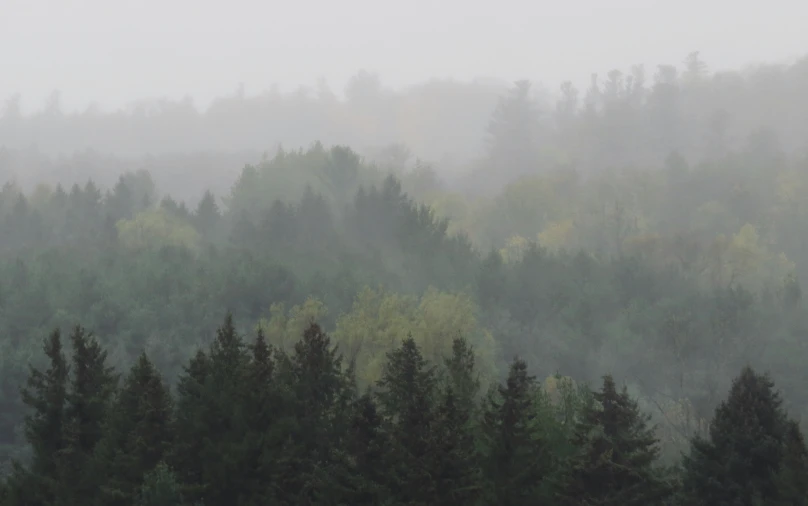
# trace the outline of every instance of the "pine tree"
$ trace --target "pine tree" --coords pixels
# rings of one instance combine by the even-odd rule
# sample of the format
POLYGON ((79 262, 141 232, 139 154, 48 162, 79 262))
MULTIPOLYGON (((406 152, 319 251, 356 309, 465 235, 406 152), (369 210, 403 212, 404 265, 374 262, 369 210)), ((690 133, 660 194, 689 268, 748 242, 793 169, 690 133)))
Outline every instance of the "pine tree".
POLYGON ((483 414, 482 441, 484 446, 482 458, 484 472, 488 481, 485 493, 485 504, 501 506, 518 506, 535 504, 539 500, 542 481, 549 466, 548 459, 540 433, 540 429, 535 422, 535 410, 536 388, 535 377, 528 375, 526 363, 519 358, 512 363, 505 385, 501 385, 489 397, 483 414))
POLYGON ((245 410, 247 432, 244 436, 245 451, 243 464, 245 485, 240 496, 244 498, 243 504, 256 506, 273 502, 275 482, 273 478, 276 473, 276 463, 280 450, 289 431, 290 418, 287 413, 289 397, 286 390, 279 383, 275 356, 277 352, 267 343, 263 332, 260 328, 251 349, 251 360, 248 366, 245 385, 246 401, 245 410))
POLYGON ((302 339, 295 345, 293 353, 286 365, 286 377, 294 397, 291 412, 294 418, 294 425, 287 443, 281 451, 283 456, 277 463, 278 475, 276 480, 284 485, 281 502, 288 504, 310 504, 319 503, 332 504, 347 493, 349 486, 346 482, 348 464, 345 449, 341 442, 350 422, 351 391, 349 380, 342 368, 342 357, 318 324, 312 323, 304 332, 302 339))
POLYGON ((784 455, 776 481, 778 489, 778 498, 774 504, 781 505, 803 506, 808 505, 808 456, 805 440, 798 423, 793 420, 789 420, 786 432, 784 455))
POLYGON ((88 469, 97 444, 102 436, 104 422, 110 402, 117 386, 118 377, 113 368, 106 365, 107 353, 101 347, 97 340, 81 326, 76 326, 70 336, 73 350, 72 364, 72 376, 65 411, 67 444, 59 456, 64 462, 68 489, 64 493, 65 500, 84 504, 95 496, 98 485, 97 476, 88 469))
POLYGON ((434 426, 436 415, 434 406, 437 381, 434 368, 424 359, 414 340, 410 337, 404 340, 399 348, 388 353, 382 377, 378 383, 380 404, 391 435, 389 462, 391 493, 403 504, 426 504, 436 496, 435 477, 431 475, 433 460, 434 426))
POLYGON ((479 376, 476 372, 474 349, 462 336, 453 340, 452 351, 452 356, 445 360, 448 384, 458 410, 469 420, 473 419, 477 410, 477 398, 479 394, 481 385, 479 376))
POLYGON ((58 457, 67 445, 65 435, 67 391, 69 371, 69 366, 63 351, 60 332, 57 328, 45 341, 43 347, 49 362, 48 368, 42 371, 30 366, 30 372, 26 387, 22 391, 22 400, 33 412, 25 417, 25 436, 33 451, 31 464, 27 469, 15 462, 13 473, 9 480, 7 495, 9 504, 22 504, 34 506, 55 505, 60 493, 64 472, 58 457))
POLYGON ((779 500, 782 488, 778 482, 778 477, 783 471, 789 437, 788 419, 782 407, 782 401, 771 380, 767 375, 760 375, 746 366, 733 382, 727 399, 718 406, 710 426, 708 438, 697 437, 692 440, 690 454, 684 457, 683 489, 687 504, 708 506, 772 504, 779 500))
POLYGON ((671 495, 672 489, 652 466, 658 457, 658 442, 651 427, 647 426, 648 417, 641 413, 636 402, 630 398, 625 389, 619 394, 611 376, 606 375, 600 392, 593 392, 593 402, 586 405, 573 435, 573 441, 579 453, 571 459, 560 495, 560 502, 571 506, 580 504, 626 506, 663 505, 671 495))
POLYGON ((434 503, 446 506, 463 506, 475 503, 481 495, 482 475, 476 453, 475 441, 469 426, 469 410, 454 393, 450 385, 444 393, 443 400, 436 417, 431 461, 432 473, 436 482, 434 503))
POLYGON ((192 500, 200 500, 205 490, 205 463, 202 459, 208 435, 207 418, 209 411, 207 404, 206 389, 210 383, 210 358, 200 349, 184 368, 184 372, 179 379, 177 389, 177 399, 175 413, 176 427, 175 442, 168 460, 174 468, 184 496, 192 500))
POLYGON ((95 471, 105 478, 100 490, 105 505, 129 506, 133 501, 146 473, 155 468, 168 453, 172 442, 173 430, 172 424, 173 404, 169 390, 147 356, 143 353, 131 370, 111 409, 109 419, 105 426, 104 438, 100 442, 94 459, 95 471))
POLYGON ((200 201, 194 214, 193 221, 198 231, 203 234, 209 234, 216 226, 221 216, 214 196, 208 189, 200 201))
POLYGON ((181 379, 178 391, 176 424, 177 438, 174 457, 175 468, 180 475, 181 483, 187 487, 187 497, 193 500, 203 499, 210 504, 224 504, 236 500, 245 487, 243 467, 247 449, 244 444, 244 437, 247 432, 246 377, 249 361, 249 354, 243 339, 236 332, 232 315, 228 313, 223 324, 219 329, 207 355, 192 364, 181 379))
POLYGON ((161 462, 151 471, 144 476, 144 481, 140 489, 135 502, 135 506, 182 506, 182 495, 175 476, 168 466, 161 462))
POLYGON ((389 452, 389 438, 383 427, 383 420, 378 411, 376 403, 370 394, 366 393, 357 399, 353 407, 353 415, 352 422, 347 434, 347 450, 353 462, 351 473, 353 477, 351 489, 346 498, 347 504, 368 506, 382 504, 385 498, 389 497, 390 492, 387 488, 386 465, 388 461, 387 456, 389 452))

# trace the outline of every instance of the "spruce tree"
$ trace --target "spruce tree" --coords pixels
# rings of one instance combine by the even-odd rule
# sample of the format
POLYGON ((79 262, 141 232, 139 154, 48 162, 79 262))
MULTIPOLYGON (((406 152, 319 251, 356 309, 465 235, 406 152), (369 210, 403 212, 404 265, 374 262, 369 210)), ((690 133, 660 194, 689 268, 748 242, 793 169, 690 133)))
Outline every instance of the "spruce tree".
POLYGON ((514 506, 531 505, 539 501, 542 481, 549 467, 549 460, 541 434, 541 429, 536 422, 536 378, 528 374, 526 363, 520 359, 515 359, 510 368, 506 383, 490 394, 483 413, 482 434, 482 457, 483 469, 486 477, 485 504, 500 506, 514 506))
POLYGON ((778 497, 775 504, 784 506, 788 505, 799 506, 808 505, 808 457, 808 451, 805 440, 798 423, 793 420, 789 420, 786 430, 784 455, 776 481, 778 489, 778 497))
POLYGON ((214 195, 207 189, 198 205, 193 217, 193 222, 199 232, 205 235, 209 234, 216 226, 221 216, 214 195))
POLYGON ((238 504, 238 499, 245 487, 243 468, 247 451, 243 438, 247 432, 246 394, 245 389, 249 354, 242 337, 237 334, 232 315, 228 313, 223 324, 218 330, 207 356, 203 355, 189 367, 180 381, 177 403, 177 444, 174 456, 175 469, 180 473, 182 484, 187 487, 187 498, 194 500, 204 499, 207 504, 238 504))
POLYGON ((128 503, 137 506, 180 506, 183 504, 181 491, 174 474, 168 466, 161 462, 151 471, 145 475, 144 480, 134 503, 128 503))
POLYGON ((275 356, 277 352, 267 344, 263 331, 259 329, 255 341, 251 347, 251 359, 248 366, 244 387, 246 396, 245 413, 247 430, 244 436, 244 486, 240 496, 244 499, 243 504, 256 506, 273 502, 275 488, 274 477, 276 473, 276 462, 285 437, 288 433, 288 426, 290 419, 286 412, 289 398, 286 390, 279 384, 275 356))
POLYGON ((477 410, 477 403, 481 385, 479 376, 475 369, 475 357, 473 348, 462 336, 453 340, 452 351, 452 356, 444 361, 447 374, 447 384, 450 389, 458 410, 470 421, 475 417, 477 410))
POLYGON ((12 475, 9 479, 7 489, 7 504, 24 504, 34 506, 49 506, 55 504, 62 491, 64 473, 62 463, 58 458, 66 447, 65 428, 66 419, 65 410, 67 395, 69 368, 62 346, 60 331, 56 328, 44 342, 43 347, 49 362, 47 369, 41 371, 29 365, 30 372, 26 387, 22 389, 22 401, 32 412, 25 417, 25 438, 31 446, 33 455, 30 465, 27 469, 15 461, 12 475))
POLYGON ((380 404, 391 435, 389 460, 388 464, 391 492, 401 504, 428 504, 436 495, 436 483, 431 471, 434 466, 433 457, 436 388, 437 382, 434 368, 424 359, 414 340, 410 337, 404 340, 399 348, 389 352, 382 376, 378 383, 380 404))
POLYGON ((65 409, 67 445, 62 451, 60 457, 64 463, 67 481, 69 485, 64 492, 64 499, 78 503, 85 503, 95 497, 99 484, 95 473, 90 472, 90 463, 96 447, 102 436, 104 423, 108 408, 117 386, 118 377, 113 368, 106 364, 107 354, 93 336, 80 326, 76 326, 70 336, 73 350, 72 365, 72 376, 65 409))
POLYGON ((168 460, 174 469, 184 496, 193 501, 201 500, 205 490, 205 463, 202 458, 208 435, 207 418, 209 411, 207 405, 206 388, 210 382, 210 359, 204 351, 198 350, 188 363, 178 381, 175 415, 176 425, 175 442, 168 460))
POLYGON ((129 506, 133 502, 146 473, 152 470, 167 456, 172 442, 173 430, 172 424, 173 404, 169 390, 147 356, 142 354, 129 373, 111 409, 104 435, 97 449, 94 463, 96 472, 105 478, 100 490, 105 505, 129 506))
POLYGON ((683 479, 684 500, 689 504, 706 506, 776 504, 782 497, 784 488, 779 479, 785 471, 787 447, 793 438, 789 438, 789 424, 780 396, 768 375, 759 375, 747 365, 733 382, 727 399, 717 407, 706 438, 697 437, 692 440, 690 454, 685 457, 683 463, 684 472, 683 479))
POLYGON ((348 493, 349 485, 346 481, 348 463, 342 437, 350 423, 350 410, 352 398, 349 380, 342 367, 342 357, 318 324, 312 323, 304 332, 302 339, 295 344, 293 353, 286 364, 285 374, 293 396, 291 410, 294 422, 288 441, 281 451, 282 455, 277 464, 277 481, 283 484, 282 496, 279 502, 287 504, 337 504, 340 497, 348 493))
POLYGON ((383 420, 378 411, 375 400, 368 392, 357 399, 353 407, 353 415, 352 422, 347 434, 347 450, 353 463, 351 470, 353 478, 349 492, 346 497, 346 503, 354 505, 381 505, 390 494, 387 488, 387 456, 389 452, 389 437, 383 426, 383 420))
POLYGON ((469 426, 469 410, 454 393, 450 385, 444 393, 442 403, 438 410, 433 433, 433 441, 431 462, 432 474, 436 483, 433 503, 448 506, 463 506, 476 503, 482 492, 482 475, 476 453, 475 441, 469 426))
POLYGON ((576 505, 582 504, 624 506, 663 505, 670 497, 672 490, 653 466, 658 456, 658 441, 652 428, 647 426, 648 417, 641 413, 636 402, 630 398, 626 390, 618 392, 612 377, 606 375, 600 392, 593 392, 593 402, 587 404, 574 431, 573 442, 579 451, 571 460, 559 497, 561 504, 576 505))

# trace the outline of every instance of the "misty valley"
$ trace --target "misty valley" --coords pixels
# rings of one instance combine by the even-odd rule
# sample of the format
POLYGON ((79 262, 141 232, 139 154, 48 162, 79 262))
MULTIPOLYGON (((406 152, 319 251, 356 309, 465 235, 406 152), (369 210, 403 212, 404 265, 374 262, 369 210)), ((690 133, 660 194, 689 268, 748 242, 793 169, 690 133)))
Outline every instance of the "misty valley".
POLYGON ((159 101, 116 112, 62 112, 56 95, 40 112, 22 113, 19 96, 10 98, 0 114, 0 430, 0 506, 527 505, 808 505, 808 450, 804 438, 808 413, 808 306, 800 286, 808 270, 808 61, 713 73, 695 52, 680 65, 661 65, 647 78, 644 66, 593 77, 587 90, 566 82, 552 94, 525 80, 508 85, 436 80, 395 92, 366 72, 354 77, 344 100, 327 91, 225 96, 202 112, 187 102, 159 101))

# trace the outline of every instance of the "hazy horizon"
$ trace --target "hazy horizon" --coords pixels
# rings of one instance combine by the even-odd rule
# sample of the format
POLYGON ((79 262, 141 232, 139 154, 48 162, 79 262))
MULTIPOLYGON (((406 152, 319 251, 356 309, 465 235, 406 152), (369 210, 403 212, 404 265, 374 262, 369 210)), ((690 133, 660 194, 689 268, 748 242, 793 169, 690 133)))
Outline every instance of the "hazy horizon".
POLYGON ((645 63, 651 72, 658 63, 680 64, 688 52, 699 51, 712 70, 737 69, 751 64, 791 63, 808 49, 808 35, 801 22, 808 14, 808 6, 781 1, 758 4, 732 4, 724 0, 699 5, 693 0, 671 4, 634 0, 614 1, 607 9, 592 0, 579 0, 562 4, 499 2, 494 6, 479 1, 435 4, 419 1, 398 4, 354 0, 337 4, 309 0, 275 8, 252 1, 235 1, 228 4, 179 0, 170 4, 147 0, 134 4, 112 4, 94 0, 78 0, 69 4, 52 0, 6 0, 0 24, 0 58, 4 63, 4 78, 0 83, 0 100, 21 93, 23 113, 39 110, 54 90, 59 92, 63 112, 81 111, 93 103, 108 112, 139 99, 191 97, 198 109, 205 109, 214 98, 233 93, 243 83, 246 95, 255 95, 276 85, 285 92, 302 85, 314 87, 321 77, 340 96, 348 79, 362 69, 378 74, 386 86, 398 89, 435 78, 471 79, 493 78, 508 82, 526 77, 554 91, 567 78, 583 88, 590 74, 645 63))

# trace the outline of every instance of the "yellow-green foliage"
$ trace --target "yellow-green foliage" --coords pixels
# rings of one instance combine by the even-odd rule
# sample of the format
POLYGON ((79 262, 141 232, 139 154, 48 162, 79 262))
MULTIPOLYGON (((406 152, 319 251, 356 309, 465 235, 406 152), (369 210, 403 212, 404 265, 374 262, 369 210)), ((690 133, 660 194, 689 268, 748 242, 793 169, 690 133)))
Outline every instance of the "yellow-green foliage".
POLYGON ((357 379, 366 385, 379 379, 388 352, 398 346, 402 340, 411 335, 426 358, 435 364, 439 364, 450 355, 454 337, 463 336, 475 347, 479 371, 485 381, 495 375, 495 343, 490 333, 480 326, 476 316, 476 308, 472 300, 465 294, 446 293, 430 288, 420 297, 406 296, 365 288, 358 295, 351 311, 338 319, 334 338, 349 360, 355 360, 357 379))
MULTIPOLYGON (((408 296, 365 287, 357 296, 350 312, 339 317, 336 330, 332 333, 332 342, 337 345, 347 363, 354 363, 358 381, 365 386, 379 379, 388 352, 392 351, 410 334, 415 340, 425 357, 434 364, 442 365, 444 358, 450 357, 453 339, 458 336, 466 338, 475 348, 478 370, 484 382, 496 377, 496 344, 491 334, 480 326, 476 316, 477 308, 468 295, 443 292, 430 288, 420 297, 408 296)), ((311 322, 320 322, 329 311, 318 299, 310 298, 304 304, 293 307, 287 312, 282 304, 274 304, 270 309, 269 317, 261 319, 256 326, 262 329, 269 343, 289 352, 311 322)))
POLYGON ((117 224, 119 242, 126 248, 138 250, 166 246, 182 246, 194 249, 198 244, 199 236, 193 226, 161 209, 155 209, 142 212, 129 220, 120 220, 117 224))
POLYGON ((287 313, 283 304, 273 304, 270 309, 269 318, 262 318, 256 326, 262 329, 268 342, 276 347, 289 352, 300 338, 308 325, 319 322, 327 315, 328 311, 322 302, 313 298, 309 298, 301 305, 293 306, 287 313))

